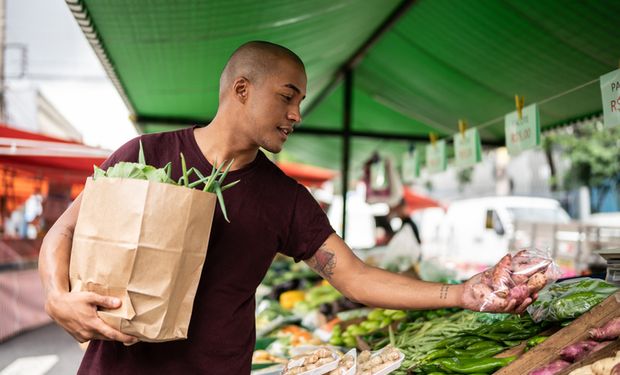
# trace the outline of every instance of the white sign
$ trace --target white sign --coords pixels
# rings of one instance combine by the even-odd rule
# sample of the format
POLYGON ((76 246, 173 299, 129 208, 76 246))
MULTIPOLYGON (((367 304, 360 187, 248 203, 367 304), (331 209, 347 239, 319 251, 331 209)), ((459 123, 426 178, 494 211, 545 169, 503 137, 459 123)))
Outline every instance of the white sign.
POLYGON ((463 134, 459 133, 454 136, 455 158, 455 163, 458 168, 467 168, 473 166, 481 160, 481 144, 478 131, 475 127, 464 132, 463 134))
POLYGON ((447 166, 446 159, 446 153, 445 140, 441 140, 426 146, 426 166, 429 172, 430 173, 434 173, 441 172, 445 170, 447 166))
POLYGON ((522 118, 519 120, 517 111, 510 113, 505 116, 505 129, 506 145, 510 155, 515 155, 524 150, 533 148, 540 145, 540 124, 538 107, 535 103, 522 109, 522 118))
POLYGON ((420 175, 419 156, 418 149, 415 149, 411 152, 406 152, 403 154, 402 165, 402 170, 403 182, 408 183, 412 183, 420 175))
POLYGON ((612 127, 620 125, 620 69, 618 69, 600 77, 600 82, 602 98, 602 102, 604 117, 604 124, 608 127, 612 127))

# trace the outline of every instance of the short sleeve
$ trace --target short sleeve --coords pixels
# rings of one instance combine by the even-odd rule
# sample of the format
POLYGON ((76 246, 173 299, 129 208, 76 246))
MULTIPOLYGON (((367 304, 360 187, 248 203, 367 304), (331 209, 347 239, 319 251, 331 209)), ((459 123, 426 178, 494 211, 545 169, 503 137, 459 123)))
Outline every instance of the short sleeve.
POLYGON ((100 167, 101 169, 105 170, 119 162, 125 161, 126 162, 137 162, 138 160, 139 147, 140 141, 140 137, 136 137, 129 141, 116 150, 113 154, 108 157, 100 167))
POLYGON ((285 247, 282 251, 285 255, 292 257, 297 261, 310 259, 325 241, 334 231, 330 224, 326 214, 321 208, 318 203, 306 188, 298 184, 292 216, 289 228, 289 235, 285 247))

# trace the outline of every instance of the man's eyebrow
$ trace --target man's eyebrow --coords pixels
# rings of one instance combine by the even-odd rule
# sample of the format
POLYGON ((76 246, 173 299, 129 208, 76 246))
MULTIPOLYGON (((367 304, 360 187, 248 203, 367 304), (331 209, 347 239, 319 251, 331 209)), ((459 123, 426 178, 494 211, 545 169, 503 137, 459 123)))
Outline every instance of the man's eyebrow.
MULTIPOLYGON (((284 86, 291 89, 295 91, 299 94, 301 94, 301 90, 298 87, 291 83, 286 83, 288 84, 282 85, 284 86)), ((304 97, 305 99, 305 96, 304 97)))

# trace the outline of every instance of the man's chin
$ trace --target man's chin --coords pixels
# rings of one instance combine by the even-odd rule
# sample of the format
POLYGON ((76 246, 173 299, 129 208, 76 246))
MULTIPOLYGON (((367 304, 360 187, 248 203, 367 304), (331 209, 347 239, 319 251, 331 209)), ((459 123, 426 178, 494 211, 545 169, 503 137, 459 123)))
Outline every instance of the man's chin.
POLYGON ((280 153, 283 149, 284 144, 279 144, 281 145, 264 145, 261 147, 271 153, 276 154, 280 153))

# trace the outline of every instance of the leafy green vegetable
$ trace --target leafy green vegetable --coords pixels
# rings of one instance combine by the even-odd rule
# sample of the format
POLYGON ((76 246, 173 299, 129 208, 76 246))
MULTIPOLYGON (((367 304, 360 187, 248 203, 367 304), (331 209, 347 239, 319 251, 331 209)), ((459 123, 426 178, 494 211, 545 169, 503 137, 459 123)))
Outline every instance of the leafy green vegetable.
POLYGON ((108 168, 106 171, 94 165, 94 169, 93 180, 104 177, 111 178, 126 178, 146 180, 154 182, 165 183, 192 188, 204 184, 203 191, 212 193, 216 195, 226 222, 229 222, 222 192, 236 185, 239 180, 229 183, 223 186, 222 185, 234 161, 234 159, 224 168, 226 161, 223 162, 218 166, 216 161, 209 176, 205 177, 198 169, 192 167, 188 169, 183 153, 180 154, 182 174, 178 181, 172 180, 171 175, 172 163, 168 162, 163 168, 158 168, 146 164, 142 143, 140 141, 140 147, 138 157, 138 163, 126 162, 119 162, 108 168), (191 182, 188 180, 192 174, 198 175, 198 180, 191 182))

